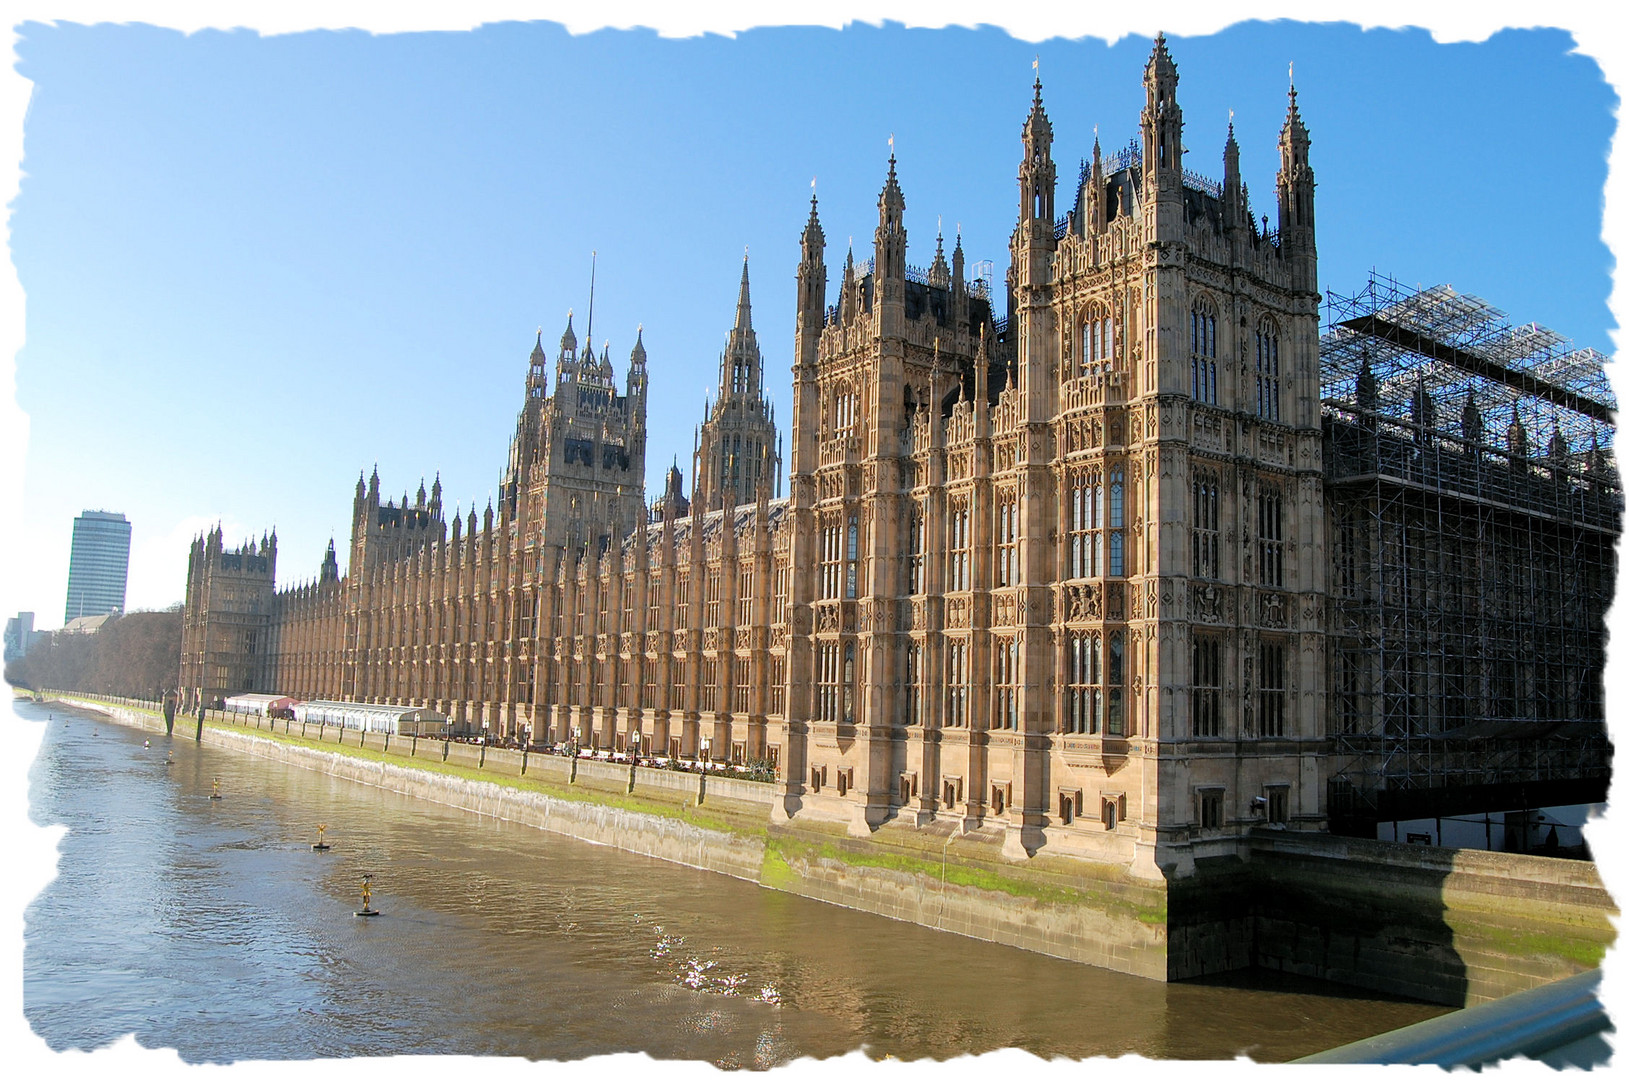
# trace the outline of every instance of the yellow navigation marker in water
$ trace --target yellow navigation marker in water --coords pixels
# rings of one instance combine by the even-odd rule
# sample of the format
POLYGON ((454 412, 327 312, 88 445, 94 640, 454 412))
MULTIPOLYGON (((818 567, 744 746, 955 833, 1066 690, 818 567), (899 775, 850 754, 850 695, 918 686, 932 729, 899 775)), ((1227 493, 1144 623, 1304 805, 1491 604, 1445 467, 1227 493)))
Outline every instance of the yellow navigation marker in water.
POLYGON ((213 778, 213 787, 212 794, 208 797, 213 800, 217 800, 222 798, 220 791, 220 782, 218 778, 213 778))
POLYGON ((175 763, 173 757, 173 751, 168 751, 165 763, 168 766, 173 766, 175 763))
POLYGON ((381 913, 371 908, 370 904, 371 896, 371 875, 364 874, 361 888, 361 895, 363 903, 362 909, 354 912, 353 914, 360 917, 367 917, 376 916, 381 913))
POLYGON ((325 842, 324 836, 327 828, 326 824, 318 824, 317 829, 318 834, 317 841, 311 845, 311 849, 315 851, 324 851, 330 849, 330 845, 325 842))

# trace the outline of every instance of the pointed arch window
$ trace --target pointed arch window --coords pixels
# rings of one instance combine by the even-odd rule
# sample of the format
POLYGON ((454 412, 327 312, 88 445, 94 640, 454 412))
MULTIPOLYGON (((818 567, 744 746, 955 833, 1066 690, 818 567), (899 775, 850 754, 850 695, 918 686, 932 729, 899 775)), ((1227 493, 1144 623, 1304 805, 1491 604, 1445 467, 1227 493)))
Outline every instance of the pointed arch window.
POLYGON ((1203 738, 1218 737, 1222 734, 1221 711, 1221 642, 1218 637, 1206 635, 1194 638, 1192 684, 1193 736, 1203 738))
POLYGON ((1018 545, 1018 511, 1016 490, 1007 489, 997 492, 997 515, 996 587, 1014 586, 1018 583, 1019 564, 1018 545))
POLYGON ((846 542, 846 555, 845 564, 846 568, 845 597, 850 600, 857 597, 857 580, 859 533, 858 514, 850 514, 847 521, 846 542))
POLYGON ((1125 634, 1121 631, 1116 631, 1109 636, 1107 649, 1108 657, 1106 677, 1107 711, 1105 727, 1106 734, 1113 736, 1126 735, 1126 706, 1124 685, 1125 679, 1125 634))
POLYGON ((1116 465, 1110 473, 1108 519, 1108 535, 1109 547, 1108 576, 1120 577, 1125 575, 1124 550, 1124 516, 1125 488, 1123 467, 1116 465))
POLYGON ((914 500, 909 504, 908 515, 908 549, 906 571, 906 581, 907 595, 920 595, 924 590, 924 514, 922 504, 914 500))
POLYGON ((1102 720, 1102 659, 1101 638, 1094 634, 1075 634, 1070 636, 1067 645, 1067 665, 1068 681, 1066 685, 1064 730, 1071 734, 1099 734, 1102 720))
POLYGON ((1080 374, 1087 375, 1101 374, 1112 365, 1116 354, 1116 332, 1115 321, 1102 304, 1093 304, 1088 307, 1080 329, 1080 374))
POLYGON ((1208 299, 1200 298, 1191 309, 1191 385, 1193 398, 1196 403, 1215 405, 1218 401, 1217 378, 1217 321, 1215 309, 1208 299))
POLYGON ((1278 423, 1280 417, 1280 388, 1279 335, 1276 323, 1270 319, 1265 319, 1257 326, 1255 375, 1256 383, 1255 413, 1262 419, 1278 423))
POLYGON ((943 725, 947 727, 962 727, 966 725, 969 692, 968 679, 968 656, 969 644, 966 638, 948 639, 944 646, 945 662, 945 699, 943 725))
POLYGON ((1103 569, 1103 487, 1101 473, 1095 470, 1075 474, 1070 488, 1068 516, 1069 540, 1067 575, 1072 578, 1093 578, 1101 576, 1103 569))
POLYGON ((947 572, 945 588, 947 592, 967 591, 970 587, 970 514, 968 500, 964 497, 952 502, 949 521, 947 572))
POLYGON ((1195 577, 1213 579, 1219 577, 1219 483, 1215 474, 1202 469, 1196 475, 1194 483, 1194 513, 1192 533, 1192 572, 1195 577))
POLYGON ((848 723, 854 723, 855 717, 855 647, 852 641, 844 644, 843 665, 841 674, 842 692, 842 713, 840 719, 848 723))
POLYGON ((1258 575, 1260 585, 1278 588, 1284 587, 1283 495, 1277 486, 1263 483, 1260 487, 1257 498, 1258 575))

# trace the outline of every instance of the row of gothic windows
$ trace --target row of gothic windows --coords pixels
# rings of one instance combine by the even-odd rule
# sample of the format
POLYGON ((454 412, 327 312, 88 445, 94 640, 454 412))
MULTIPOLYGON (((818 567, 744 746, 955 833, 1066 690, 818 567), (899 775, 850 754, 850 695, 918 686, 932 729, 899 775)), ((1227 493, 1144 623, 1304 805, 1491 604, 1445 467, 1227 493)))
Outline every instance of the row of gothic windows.
MULTIPOLYGON (((1215 308, 1207 299, 1195 303, 1190 313, 1191 393, 1196 403, 1219 405, 1217 316, 1215 308)), ((1281 378, 1279 352, 1279 334, 1276 322, 1267 317, 1258 324, 1255 334, 1254 398, 1250 410, 1261 419, 1276 422, 1280 420, 1281 378)))
MULTIPOLYGON (((1220 638, 1206 635, 1196 637, 1193 644, 1192 662, 1192 734, 1200 739, 1226 736, 1222 707, 1222 643, 1220 638)), ((1262 737, 1283 737, 1286 733, 1287 693, 1286 647, 1282 642, 1263 640, 1256 659, 1257 691, 1257 730, 1262 737)))

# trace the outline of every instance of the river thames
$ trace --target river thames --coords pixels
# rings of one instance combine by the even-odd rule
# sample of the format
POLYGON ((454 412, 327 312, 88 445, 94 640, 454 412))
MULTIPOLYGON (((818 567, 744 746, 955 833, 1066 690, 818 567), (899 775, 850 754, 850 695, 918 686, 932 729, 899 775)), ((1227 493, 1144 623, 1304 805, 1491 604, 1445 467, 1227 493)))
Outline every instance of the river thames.
POLYGON ((1164 984, 904 924, 492 819, 226 749, 146 733, 53 706, 16 703, 19 718, 47 726, 30 777, 30 814, 37 825, 65 824, 57 876, 26 909, 23 1013, 50 1048, 96 1050, 131 1032, 142 1046, 174 1048, 188 1063, 398 1054, 469 1054, 565 1060, 626 1051, 754 1069, 861 1049, 874 1057, 941 1058, 1016 1046, 1045 1057, 1138 1054, 1150 1057, 1285 1060, 1444 1013, 1445 1008, 1259 972, 1221 982, 1164 984), (365 873, 381 918, 355 918, 365 873), (311 850, 321 822, 332 850, 311 850))

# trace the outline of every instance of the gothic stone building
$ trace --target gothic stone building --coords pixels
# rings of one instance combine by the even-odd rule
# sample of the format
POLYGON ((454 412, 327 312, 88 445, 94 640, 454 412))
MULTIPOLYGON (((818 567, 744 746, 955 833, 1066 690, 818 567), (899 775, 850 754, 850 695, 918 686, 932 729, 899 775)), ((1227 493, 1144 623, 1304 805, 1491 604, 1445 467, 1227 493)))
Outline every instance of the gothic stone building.
MULTIPOLYGON (((1330 580, 1313 173, 1293 88, 1278 144, 1277 228, 1254 219, 1230 129, 1220 184, 1185 171, 1177 70, 1160 38, 1146 67, 1140 140, 1110 156, 1094 146, 1067 213, 1057 215, 1053 134, 1038 84, 1025 124, 1004 311, 995 311, 987 282, 967 279, 960 238, 947 262, 942 237, 928 270, 908 266, 904 197, 891 156, 869 261, 847 259, 830 305, 824 235, 813 199, 798 262, 789 496, 771 498, 781 445, 763 387, 745 268, 717 392, 699 432, 688 504, 675 467, 656 502, 644 503, 646 355, 638 344, 620 393, 608 355, 580 354, 568 319, 550 395, 541 338, 533 351, 500 505, 445 526, 439 492, 381 504, 377 477, 356 492, 348 573, 329 560, 317 581, 274 593, 270 575, 228 578, 217 535, 196 551, 189 577, 185 686, 196 700, 240 689, 437 707, 475 731, 774 765, 778 816, 841 822, 858 835, 887 821, 947 821, 997 835, 1014 858, 1045 846, 1149 874, 1187 874, 1197 859, 1232 853, 1252 825, 1325 828, 1330 811, 1330 580), (231 580, 237 603, 219 604, 209 582, 231 580), (259 612, 257 637, 244 639, 245 612, 259 612), (229 639, 240 652, 233 664, 215 658, 229 639)), ((1600 678, 1600 605, 1572 677, 1600 678)))

